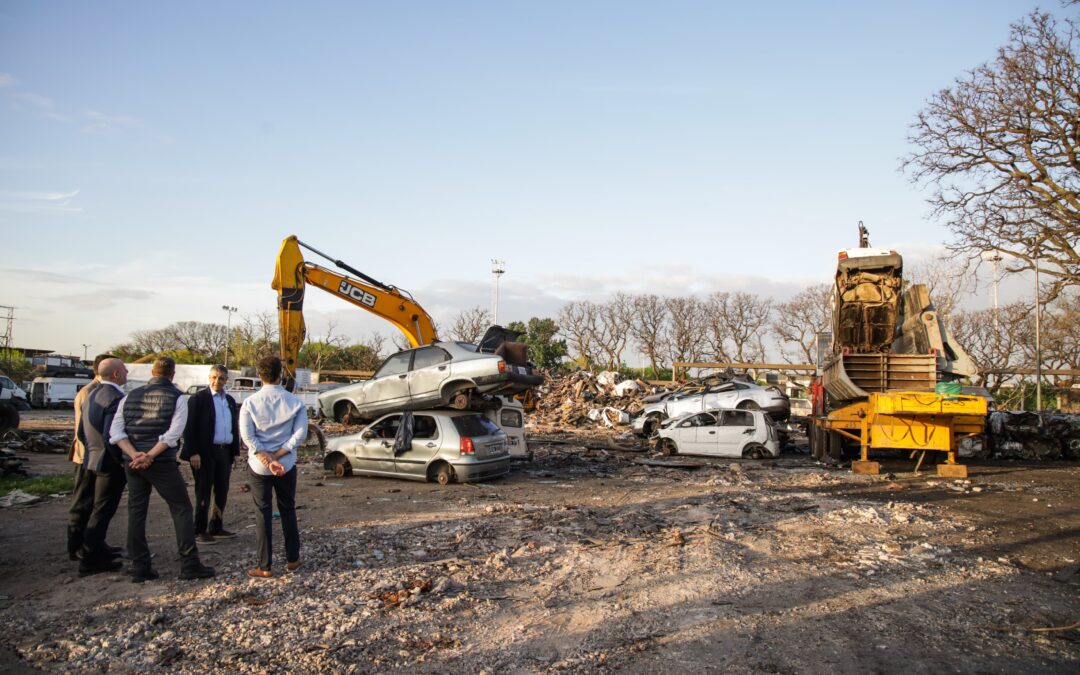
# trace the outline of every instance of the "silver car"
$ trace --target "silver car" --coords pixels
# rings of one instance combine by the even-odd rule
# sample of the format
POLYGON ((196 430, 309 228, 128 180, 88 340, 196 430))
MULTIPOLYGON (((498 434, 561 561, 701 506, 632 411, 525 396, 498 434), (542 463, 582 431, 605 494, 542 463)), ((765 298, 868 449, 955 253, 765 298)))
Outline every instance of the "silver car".
POLYGON ((452 481, 469 482, 502 476, 509 472, 511 459, 506 434, 482 414, 474 412, 443 410, 389 414, 377 420, 362 432, 329 440, 323 466, 341 477, 353 474, 394 477, 425 481, 435 481, 443 485, 452 481))
POLYGON ((467 409, 481 394, 510 396, 543 383, 543 377, 527 362, 509 363, 502 354, 484 352, 476 345, 463 342, 441 341, 428 345, 399 352, 389 357, 376 371, 370 380, 329 390, 317 396, 320 414, 340 422, 351 423, 373 419, 388 412, 425 409, 448 406, 458 409, 467 409))
POLYGON ((776 387, 761 387, 755 383, 721 377, 709 377, 689 382, 673 391, 647 398, 648 403, 632 424, 635 434, 644 437, 652 436, 664 420, 690 413, 719 408, 726 408, 763 411, 776 421, 784 421, 790 416, 790 403, 788 397, 776 387))
POLYGON ((780 456, 778 434, 770 418, 760 411, 742 410, 714 410, 683 415, 665 422, 657 432, 656 447, 665 455, 683 454, 760 459, 780 456))

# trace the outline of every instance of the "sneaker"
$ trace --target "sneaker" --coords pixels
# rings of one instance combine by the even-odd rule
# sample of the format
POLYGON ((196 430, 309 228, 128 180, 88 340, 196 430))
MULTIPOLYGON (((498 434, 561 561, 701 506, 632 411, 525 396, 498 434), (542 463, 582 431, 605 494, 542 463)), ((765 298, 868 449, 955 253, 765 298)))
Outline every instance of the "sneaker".
POLYGON ((210 578, 215 576, 215 571, 213 567, 206 566, 200 563, 197 563, 189 567, 182 569, 179 576, 180 579, 185 580, 203 579, 210 578))
POLYGON ((254 578, 271 578, 273 575, 272 571, 268 570, 264 570, 260 568, 252 568, 247 571, 247 575, 254 578))
POLYGON ((152 580, 155 580, 159 578, 159 574, 152 568, 145 568, 147 569, 137 570, 133 569, 131 573, 133 583, 141 583, 152 580))
POLYGON ((215 544, 215 538, 213 535, 206 533, 201 533, 196 536, 197 543, 210 544, 215 544))
POLYGON ((80 562, 78 569, 78 576, 83 577, 101 573, 113 572, 118 571, 123 565, 118 561, 110 559, 88 560, 84 558, 80 562))
POLYGON ((232 538, 237 536, 237 534, 233 532, 222 529, 211 533, 213 537, 218 538, 232 538))

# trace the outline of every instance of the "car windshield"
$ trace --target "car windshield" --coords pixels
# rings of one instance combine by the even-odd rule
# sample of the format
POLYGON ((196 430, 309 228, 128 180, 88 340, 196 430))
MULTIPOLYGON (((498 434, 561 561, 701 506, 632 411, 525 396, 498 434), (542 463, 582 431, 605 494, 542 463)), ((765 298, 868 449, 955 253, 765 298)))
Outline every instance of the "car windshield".
POLYGON ((460 436, 465 437, 470 437, 485 436, 497 434, 500 430, 498 426, 486 418, 479 414, 472 414, 452 417, 452 421, 460 436))

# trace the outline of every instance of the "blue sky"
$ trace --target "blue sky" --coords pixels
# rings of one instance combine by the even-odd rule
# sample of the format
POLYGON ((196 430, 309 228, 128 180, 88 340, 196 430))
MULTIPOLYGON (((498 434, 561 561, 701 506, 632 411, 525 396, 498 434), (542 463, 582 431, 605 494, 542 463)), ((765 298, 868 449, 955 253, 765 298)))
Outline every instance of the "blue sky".
MULTIPOLYGON (((183 320, 224 322, 223 302, 250 314, 276 306, 269 282, 279 241, 292 233, 379 279, 406 288, 444 325, 463 308, 491 305, 490 258, 504 259, 500 320, 555 314, 568 299, 603 300, 615 290, 675 294, 747 289, 780 297, 831 278, 837 249, 855 245, 857 221, 867 221, 874 245, 895 247, 912 260, 935 253, 948 232, 926 217, 925 194, 897 170, 911 120, 929 96, 986 59, 1007 41, 1009 25, 1037 6, 1034 2, 775 2, 754 7, 726 2, 339 2, 275 3, 3 2, 0 8, 0 303, 16 306, 15 343, 78 352, 88 342, 92 352, 123 341, 131 332, 183 320)), ((317 335, 330 319, 355 337, 393 328, 316 292, 309 293, 309 327, 317 335)))

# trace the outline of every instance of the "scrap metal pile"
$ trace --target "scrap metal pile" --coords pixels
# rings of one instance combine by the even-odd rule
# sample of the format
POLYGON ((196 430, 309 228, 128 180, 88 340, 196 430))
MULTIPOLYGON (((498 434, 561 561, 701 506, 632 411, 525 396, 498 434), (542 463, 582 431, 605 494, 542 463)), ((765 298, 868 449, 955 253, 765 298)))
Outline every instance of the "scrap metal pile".
POLYGON ((545 384, 538 389, 537 409, 528 417, 535 428, 586 427, 611 427, 628 424, 645 406, 644 397, 650 393, 652 387, 641 380, 623 379, 617 373, 606 371, 596 374, 586 371, 566 373, 559 371, 546 371, 545 384))
POLYGON ((1000 411, 989 415, 987 427, 987 441, 984 448, 984 455, 1004 458, 1038 460, 1080 459, 1080 415, 1044 412, 1040 413, 1000 411))

